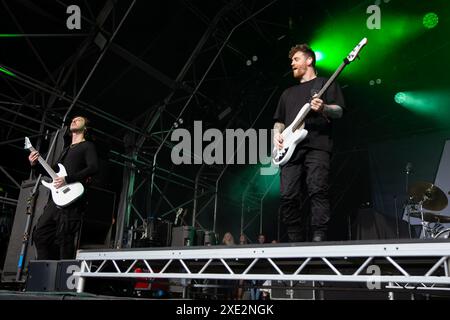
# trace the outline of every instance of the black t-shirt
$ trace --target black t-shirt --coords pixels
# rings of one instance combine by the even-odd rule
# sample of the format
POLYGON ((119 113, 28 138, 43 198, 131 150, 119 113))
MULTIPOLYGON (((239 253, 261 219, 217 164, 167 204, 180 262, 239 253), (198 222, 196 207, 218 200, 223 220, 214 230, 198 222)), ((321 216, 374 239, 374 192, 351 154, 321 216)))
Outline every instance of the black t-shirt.
MULTIPOLYGON (((284 123, 287 128, 294 120, 298 113, 304 105, 310 101, 311 97, 321 89, 328 79, 319 76, 314 79, 300 83, 285 90, 280 97, 277 109, 273 117, 276 122, 284 123)), ((301 148, 311 148, 330 152, 332 148, 332 140, 331 136, 332 122, 331 118, 327 119, 320 113, 315 112, 311 110, 308 114, 305 120, 305 129, 308 130, 308 134, 304 140, 297 146, 295 153, 301 148)), ((335 104, 344 108, 345 106, 342 92, 338 85, 334 82, 321 97, 325 104, 335 104)), ((291 160, 295 158, 295 154, 291 158, 291 160)))

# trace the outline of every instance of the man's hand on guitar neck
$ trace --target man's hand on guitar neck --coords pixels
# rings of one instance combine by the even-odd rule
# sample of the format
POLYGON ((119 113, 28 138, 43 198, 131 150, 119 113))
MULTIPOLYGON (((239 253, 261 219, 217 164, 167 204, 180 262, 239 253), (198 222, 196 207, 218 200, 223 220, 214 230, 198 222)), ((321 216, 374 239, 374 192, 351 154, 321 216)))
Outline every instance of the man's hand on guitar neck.
POLYGON ((314 95, 313 100, 312 98, 310 105, 311 103, 311 109, 314 111, 319 112, 323 112, 325 105, 323 101, 319 98, 314 97, 317 95, 314 95))
POLYGON ((39 155, 40 154, 36 151, 32 151, 29 156, 28 159, 30 163, 31 166, 34 166, 36 163, 38 159, 39 155))

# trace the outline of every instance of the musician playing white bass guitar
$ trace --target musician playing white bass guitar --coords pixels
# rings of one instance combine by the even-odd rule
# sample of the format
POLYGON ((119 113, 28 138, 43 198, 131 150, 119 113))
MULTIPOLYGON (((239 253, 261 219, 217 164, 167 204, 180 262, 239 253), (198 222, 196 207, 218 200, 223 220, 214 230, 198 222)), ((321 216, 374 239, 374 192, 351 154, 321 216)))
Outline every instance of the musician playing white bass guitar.
POLYGON ((44 173, 43 168, 52 177, 52 183, 44 183, 52 192, 52 196, 39 219, 33 234, 33 239, 36 246, 38 260, 73 259, 75 252, 75 238, 81 227, 81 223, 86 207, 85 188, 79 185, 84 185, 98 171, 98 159, 95 146, 92 142, 85 139, 88 121, 86 117, 78 116, 72 119, 70 126, 71 144, 64 149, 58 161, 60 172, 55 173, 56 167, 51 168, 33 147, 29 147, 32 151, 28 158, 32 168, 40 173, 44 173), (64 196, 73 193, 75 194, 70 199, 64 196), (35 165, 39 161, 42 166, 35 165))
POLYGON ((358 56, 360 51, 367 43, 367 38, 363 38, 345 58, 339 67, 329 79, 317 77, 315 65, 316 59, 314 51, 307 44, 297 45, 291 48, 289 55, 294 78, 299 81, 298 84, 287 89, 281 95, 275 115, 273 163, 280 166, 280 189, 281 193, 279 215, 286 226, 289 242, 314 241, 325 241, 330 217, 329 188, 329 181, 330 160, 332 148, 332 121, 341 117, 343 113, 344 101, 342 93, 335 81, 346 65, 350 64, 358 56))

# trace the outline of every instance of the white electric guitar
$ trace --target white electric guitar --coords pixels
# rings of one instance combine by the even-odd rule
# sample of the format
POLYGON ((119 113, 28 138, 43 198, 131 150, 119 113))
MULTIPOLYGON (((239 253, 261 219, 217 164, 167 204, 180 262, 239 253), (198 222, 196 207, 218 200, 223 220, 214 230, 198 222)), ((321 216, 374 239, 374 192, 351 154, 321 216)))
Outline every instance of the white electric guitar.
MULTIPOLYGON (((83 185, 79 182, 67 184, 57 189, 52 183, 41 180, 42 184, 50 190, 52 195, 52 198, 55 204, 60 207, 64 207, 69 205, 83 195, 84 189, 83 185)), ((68 175, 65 168, 62 164, 58 163, 59 171, 57 174, 46 161, 39 155, 38 160, 45 170, 50 176, 53 180, 58 177, 64 177, 68 175)), ((37 150, 32 146, 28 137, 25 137, 25 148, 32 152, 37 150)))
MULTIPOLYGON (((288 162, 296 147, 307 135, 308 131, 304 129, 304 121, 311 108, 310 103, 306 103, 301 109, 292 123, 286 128, 285 128, 281 134, 283 139, 283 148, 279 149, 275 146, 273 150, 272 160, 275 165, 281 166, 288 162)), ((348 55, 343 62, 315 97, 320 98, 341 72, 345 66, 351 63, 358 55, 363 46, 367 43, 367 38, 363 38, 359 43, 348 55)))

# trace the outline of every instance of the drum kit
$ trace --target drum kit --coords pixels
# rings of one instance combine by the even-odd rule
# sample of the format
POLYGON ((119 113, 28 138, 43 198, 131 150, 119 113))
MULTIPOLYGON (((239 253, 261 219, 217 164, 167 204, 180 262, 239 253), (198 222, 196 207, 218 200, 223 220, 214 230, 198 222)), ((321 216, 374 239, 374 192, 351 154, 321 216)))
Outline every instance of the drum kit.
POLYGON ((441 238, 448 239, 450 236, 450 228, 446 228, 441 224, 446 223, 450 223, 450 216, 439 215, 425 210, 440 211, 445 209, 448 204, 448 198, 442 190, 434 184, 426 182, 418 182, 408 187, 409 204, 407 207, 409 217, 413 217, 421 219, 422 231, 420 238, 429 239, 434 239, 441 238))

